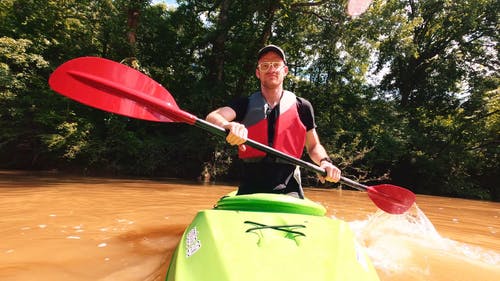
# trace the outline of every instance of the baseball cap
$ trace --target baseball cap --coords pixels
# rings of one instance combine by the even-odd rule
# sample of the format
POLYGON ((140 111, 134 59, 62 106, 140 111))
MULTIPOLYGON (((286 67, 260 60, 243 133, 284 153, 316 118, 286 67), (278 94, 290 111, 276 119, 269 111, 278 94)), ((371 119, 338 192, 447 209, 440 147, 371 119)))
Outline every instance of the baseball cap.
POLYGON ((269 52, 273 52, 279 55, 283 60, 285 64, 287 63, 284 51, 279 47, 271 44, 272 45, 268 45, 259 50, 258 54, 257 59, 258 60, 265 54, 269 52))

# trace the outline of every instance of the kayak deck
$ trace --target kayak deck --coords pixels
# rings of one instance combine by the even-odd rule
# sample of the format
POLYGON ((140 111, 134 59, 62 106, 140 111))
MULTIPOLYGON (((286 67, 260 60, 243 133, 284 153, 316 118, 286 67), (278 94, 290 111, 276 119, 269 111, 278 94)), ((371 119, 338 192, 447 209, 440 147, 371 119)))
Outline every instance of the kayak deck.
POLYGON ((326 214, 326 210, 323 206, 308 199, 300 199, 295 197, 276 194, 267 194, 261 193, 235 196, 236 192, 233 192, 228 195, 220 199, 214 208, 214 209, 223 210, 252 211, 265 212, 292 213, 319 216, 323 216, 326 214))
MULTIPOLYGON (((200 211, 184 233, 172 259, 166 280, 188 281, 193 280, 213 281, 236 280, 240 281, 251 280, 323 280, 327 281, 342 280, 379 280, 376 272, 364 250, 357 242, 352 231, 346 222, 321 215, 302 214, 298 213, 246 211, 218 209, 220 201, 215 209, 200 211)), ((268 205, 273 204, 280 199, 289 202, 288 195, 269 196, 268 205)), ((265 200, 259 194, 258 199, 262 204, 265 200)), ((305 200, 296 199, 311 207, 305 200)), ((245 197, 241 200, 249 200, 245 197)))

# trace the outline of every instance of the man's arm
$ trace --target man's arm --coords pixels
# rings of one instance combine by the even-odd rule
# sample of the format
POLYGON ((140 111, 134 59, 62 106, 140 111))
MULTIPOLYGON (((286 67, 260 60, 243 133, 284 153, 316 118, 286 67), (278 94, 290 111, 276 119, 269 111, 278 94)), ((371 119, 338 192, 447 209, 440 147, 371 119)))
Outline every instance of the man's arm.
POLYGON ((206 118, 206 121, 221 127, 229 131, 229 132, 226 138, 227 142, 232 145, 241 145, 240 149, 244 151, 246 149, 244 145, 242 145, 246 140, 248 135, 248 131, 244 125, 237 122, 232 122, 236 117, 236 112, 230 107, 226 106, 217 109, 208 114, 206 118))
POLYGON ((329 160, 328 154, 323 146, 320 142, 319 137, 315 129, 310 129, 306 134, 306 149, 312 161, 313 161, 326 171, 327 175, 324 177, 320 176, 320 180, 324 183, 324 181, 338 182, 340 180, 341 172, 337 167, 332 164, 329 160))
POLYGON ((236 113, 231 107, 225 106, 227 107, 222 107, 217 109, 213 111, 207 115, 206 120, 207 121, 218 126, 225 128, 229 122, 233 121, 236 117, 236 113))

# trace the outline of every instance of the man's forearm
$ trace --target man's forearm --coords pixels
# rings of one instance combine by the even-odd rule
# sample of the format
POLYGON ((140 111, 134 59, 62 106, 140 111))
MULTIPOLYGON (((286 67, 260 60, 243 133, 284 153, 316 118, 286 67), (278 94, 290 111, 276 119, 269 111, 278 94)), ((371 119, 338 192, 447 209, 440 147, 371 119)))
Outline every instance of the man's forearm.
POLYGON ((225 119, 222 115, 215 111, 207 115, 206 120, 207 121, 220 127, 223 127, 229 123, 229 121, 225 119))
POLYGON ((314 162, 319 165, 322 159, 329 159, 328 153, 327 153, 325 149, 321 144, 317 144, 316 146, 309 151, 308 152, 309 156, 313 162, 314 162))

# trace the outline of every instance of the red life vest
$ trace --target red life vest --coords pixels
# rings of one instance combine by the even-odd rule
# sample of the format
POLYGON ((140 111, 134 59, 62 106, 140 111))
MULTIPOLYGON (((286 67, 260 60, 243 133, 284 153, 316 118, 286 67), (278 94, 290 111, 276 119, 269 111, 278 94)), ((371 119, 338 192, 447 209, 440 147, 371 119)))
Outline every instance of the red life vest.
MULTIPOLYGON (((297 97, 292 92, 284 91, 279 104, 279 115, 275 122, 274 139, 272 147, 293 157, 300 158, 302 155, 305 143, 306 128, 300 119, 297 108, 297 97)), ((246 114, 242 122, 248 129, 248 137, 253 140, 263 144, 268 145, 268 121, 267 117, 268 105, 260 91, 250 95, 246 114)), ((245 151, 239 150, 239 157, 242 159, 261 158, 266 156, 266 153, 248 146, 245 151)))

